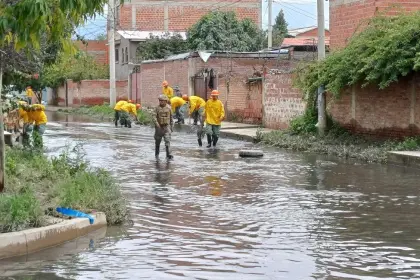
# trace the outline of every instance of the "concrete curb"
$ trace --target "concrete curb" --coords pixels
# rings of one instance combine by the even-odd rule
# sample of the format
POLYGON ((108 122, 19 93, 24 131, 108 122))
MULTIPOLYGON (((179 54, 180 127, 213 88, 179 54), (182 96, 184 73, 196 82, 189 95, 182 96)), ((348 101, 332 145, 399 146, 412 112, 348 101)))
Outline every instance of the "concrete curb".
POLYGON ((420 168, 420 153, 418 152, 388 152, 387 158, 388 162, 388 164, 390 164, 409 167, 416 168, 420 168))
POLYGON ((94 214, 95 220, 93 225, 90 225, 89 220, 85 218, 78 218, 69 220, 65 220, 57 224, 39 228, 24 230, 24 231, 0 234, 0 259, 13 257, 30 254, 41 250, 61 244, 85 235, 107 225, 106 217, 104 213, 99 212, 94 214))

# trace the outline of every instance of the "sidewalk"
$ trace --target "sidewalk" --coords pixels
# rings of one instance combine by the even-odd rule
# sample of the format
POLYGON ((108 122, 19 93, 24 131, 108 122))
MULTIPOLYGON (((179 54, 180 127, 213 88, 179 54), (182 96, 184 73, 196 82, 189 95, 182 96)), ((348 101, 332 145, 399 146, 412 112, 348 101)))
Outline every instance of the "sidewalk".
POLYGON ((392 151, 388 153, 388 163, 403 166, 412 167, 416 168, 420 168, 420 151, 400 151, 398 152, 392 151))

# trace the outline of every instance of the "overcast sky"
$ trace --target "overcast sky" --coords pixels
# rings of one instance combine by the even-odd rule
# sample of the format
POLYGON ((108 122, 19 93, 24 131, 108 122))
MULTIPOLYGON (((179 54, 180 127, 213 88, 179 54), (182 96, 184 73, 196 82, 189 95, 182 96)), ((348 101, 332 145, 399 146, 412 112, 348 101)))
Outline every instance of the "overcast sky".
MULTIPOLYGON (((273 0, 273 24, 275 19, 275 18, 281 9, 283 9, 286 21, 287 21, 290 29, 317 25, 317 9, 316 0, 273 0)), ((87 24, 83 27, 78 29, 78 34, 85 35, 86 38, 91 39, 95 38, 97 35, 106 33, 106 18, 103 16, 99 16, 95 19, 89 20, 87 24)), ((263 8, 262 12, 263 16, 263 29, 267 29, 268 23, 268 9, 267 0, 263 0, 263 8)), ((325 6, 326 29, 329 27, 329 2, 324 0, 325 6)))

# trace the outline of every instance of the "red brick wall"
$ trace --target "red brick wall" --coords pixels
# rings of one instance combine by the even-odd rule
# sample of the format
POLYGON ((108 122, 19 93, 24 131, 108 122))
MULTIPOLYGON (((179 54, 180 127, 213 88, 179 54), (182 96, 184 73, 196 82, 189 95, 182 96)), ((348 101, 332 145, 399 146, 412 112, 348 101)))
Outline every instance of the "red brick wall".
MULTIPOLYGON (((251 18, 256 24, 260 25, 260 0, 243 0, 238 2, 238 0, 226 0, 222 2, 218 1, 202 0, 184 1, 186 0, 173 0, 168 5, 168 27, 169 31, 185 31, 211 10, 231 11, 235 11, 239 18, 251 18)), ((136 1, 131 1, 131 3, 126 3, 121 7, 120 12, 119 29, 125 30, 129 30, 133 29, 132 22, 132 9, 135 8, 136 22, 135 30, 164 30, 164 5, 165 1, 153 1, 153 4, 143 3, 136 1)))
MULTIPOLYGON (((72 80, 68 80, 68 102, 69 106, 90 105, 100 105, 104 103, 109 103, 109 80, 84 80, 79 83, 73 82, 72 80)), ((127 81, 117 81, 116 83, 117 99, 127 99, 127 81)), ((58 106, 65 106, 66 90, 65 85, 58 89, 58 106)))
MULTIPOLYGON (((254 74, 254 67, 258 70, 262 70, 264 63, 267 68, 272 68, 277 62, 276 60, 270 61, 266 61, 262 59, 246 58, 233 58, 231 63, 229 58, 211 57, 205 64, 199 57, 195 58, 191 58, 191 61, 183 60, 142 64, 140 75, 140 92, 143 106, 149 107, 158 105, 158 96, 162 90, 161 83, 165 78, 171 86, 178 85, 182 93, 188 94, 189 76, 193 76, 206 68, 213 68, 217 75, 218 90, 221 92, 220 100, 225 103, 229 118, 248 123, 262 123, 262 92, 263 94, 262 81, 249 86, 246 79, 254 74), (227 96, 226 75, 230 71, 231 76, 230 81, 229 99, 227 96), (189 75, 189 65, 191 66, 189 75), (232 67, 232 71, 228 70, 232 67)), ((210 96, 210 91, 208 91, 208 99, 210 96)))
POLYGON ((418 135, 420 131, 420 91, 420 75, 416 77, 410 77, 402 79, 397 83, 392 84, 389 88, 382 90, 377 89, 374 85, 364 88, 356 87, 346 90, 338 100, 334 100, 329 106, 329 111, 335 120, 345 127, 354 132, 373 136, 397 138, 405 136, 418 135))
POLYGON ((104 64, 108 64, 109 62, 109 52, 106 39, 102 41, 94 40, 88 40, 86 45, 85 45, 80 41, 76 41, 75 43, 79 50, 83 51, 90 55, 94 57, 97 63, 104 64))
POLYGON ((420 1, 414 0, 330 0, 330 20, 331 42, 331 48, 335 49, 343 47, 347 44, 349 38, 358 30, 362 30, 368 19, 372 18, 375 14, 375 13, 389 9, 388 11, 390 15, 394 14, 399 9, 407 11, 411 11, 420 10, 420 1), (393 6, 397 6, 394 8, 389 8, 393 6))
POLYGON ((289 124, 292 119, 304 113, 306 105, 305 101, 303 99, 303 95, 300 90, 292 87, 292 77, 291 70, 295 67, 295 63, 292 61, 282 61, 278 69, 274 69, 269 71, 265 78, 265 84, 266 90, 263 102, 264 110, 264 126, 268 128, 277 129, 285 129, 289 127, 289 124))

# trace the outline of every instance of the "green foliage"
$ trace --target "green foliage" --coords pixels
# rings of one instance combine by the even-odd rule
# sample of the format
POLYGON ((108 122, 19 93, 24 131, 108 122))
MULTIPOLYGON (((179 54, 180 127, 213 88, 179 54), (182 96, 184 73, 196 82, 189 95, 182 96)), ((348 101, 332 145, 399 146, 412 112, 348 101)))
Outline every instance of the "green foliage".
POLYGON ((93 210, 105 212, 109 224, 117 224, 123 222, 127 217, 126 201, 121 193, 119 186, 107 171, 100 169, 92 169, 84 159, 83 150, 78 145, 72 149, 67 149, 57 157, 49 159, 41 153, 23 149, 8 149, 6 153, 6 193, 0 195, 0 232, 20 230, 25 228, 45 225, 44 214, 50 208, 61 206, 73 207, 84 212, 89 212, 93 210))
POLYGON ((83 80, 100 79, 105 79, 109 78, 109 70, 107 66, 97 63, 94 58, 82 52, 78 52, 75 54, 69 54, 61 53, 56 63, 45 67, 40 77, 39 83, 44 87, 46 86, 54 88, 61 86, 67 79, 71 79, 76 82, 79 82, 83 80))
POLYGON ((190 49, 195 50, 211 50, 234 51, 241 52, 252 51, 256 51, 262 48, 265 38, 264 33, 259 30, 258 26, 249 19, 239 20, 234 12, 225 12, 215 11, 204 16, 187 31, 187 41, 190 49))
POLYGON ((107 35, 104 33, 100 33, 102 34, 98 34, 95 38, 95 40, 97 40, 102 41, 107 40, 107 35))
POLYGON ((82 24, 90 17, 103 12, 103 8, 107 1, 103 0, 40 0, 35 1, 29 0, 23 0, 19 1, 13 0, 4 0, 0 2, 0 38, 2 38, 0 44, 4 43, 8 44, 13 43, 18 50, 25 47, 31 46, 39 50, 42 38, 46 38, 48 42, 60 42, 64 45, 69 46, 70 37, 66 30, 69 25, 76 27, 82 24))
POLYGON ((398 151, 413 151, 420 150, 420 138, 418 137, 408 137, 401 142, 397 142, 394 147, 393 150, 398 151))
POLYGON ((147 109, 137 110, 137 119, 139 124, 144 125, 153 125, 153 117, 151 112, 146 110, 147 109))
POLYGON ((290 122, 290 126, 289 130, 295 134, 316 133, 317 129, 315 125, 317 124, 318 120, 318 115, 315 107, 308 107, 308 108, 302 116, 299 116, 295 118, 290 122))
POLYGON ((284 17, 284 13, 282 9, 281 9, 275 20, 275 24, 273 26, 273 46, 280 46, 283 41, 283 39, 287 36, 288 32, 288 25, 284 17))
POLYGON ((379 85, 380 89, 386 88, 393 82, 397 81, 402 77, 414 72, 420 70, 420 11, 415 13, 403 14, 394 17, 380 16, 373 18, 369 23, 365 30, 354 36, 345 48, 334 53, 320 63, 315 63, 311 65, 307 65, 299 71, 295 84, 305 92, 310 93, 316 92, 317 88, 325 84, 326 90, 338 96, 343 88, 359 83, 363 86, 370 84, 379 85))
POLYGON ((161 36, 154 36, 151 34, 149 38, 145 41, 139 44, 137 48, 137 57, 141 60, 145 60, 162 59, 170 55, 174 54, 178 54, 184 52, 188 52, 189 49, 187 44, 180 34, 174 33, 176 34, 167 33, 161 36))

